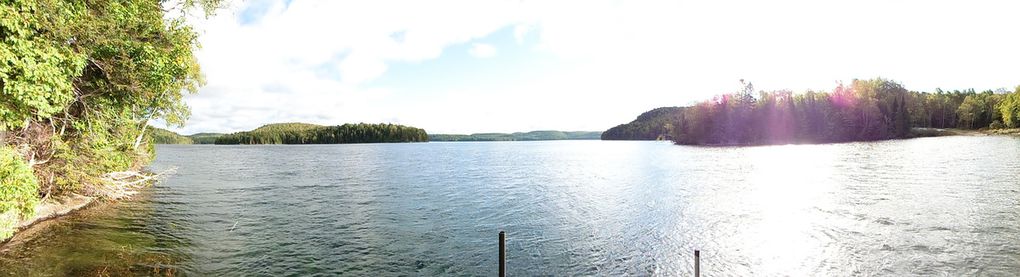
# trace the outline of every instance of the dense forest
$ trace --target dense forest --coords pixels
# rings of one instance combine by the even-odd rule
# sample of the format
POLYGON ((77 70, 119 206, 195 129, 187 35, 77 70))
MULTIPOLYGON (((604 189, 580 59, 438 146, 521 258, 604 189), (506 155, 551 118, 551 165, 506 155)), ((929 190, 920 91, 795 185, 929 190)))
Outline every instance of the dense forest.
POLYGON ((422 129, 407 126, 391 124, 347 124, 336 126, 325 126, 302 123, 279 123, 265 125, 254 130, 234 133, 220 136, 215 139, 215 144, 332 144, 355 143, 384 143, 407 142, 427 142, 429 138, 426 132, 422 129))
POLYGON ((155 127, 149 126, 146 135, 154 144, 214 144, 216 139, 224 134, 216 133, 198 133, 190 135, 181 135, 175 132, 155 127))
POLYGON ((161 1, 119 0, 66 1, 60 0, 0 0, 0 137, 0 240, 9 237, 15 222, 31 215, 40 199, 67 193, 88 194, 101 197, 112 189, 124 187, 121 179, 110 178, 111 174, 131 172, 131 177, 154 157, 152 147, 145 135, 149 120, 161 119, 171 125, 181 125, 190 113, 182 99, 184 95, 195 92, 202 82, 199 66, 193 52, 197 46, 197 34, 185 22, 185 16, 199 6, 209 13, 220 3, 215 0, 188 0, 172 7, 163 7, 161 1))
POLYGON ((684 107, 661 107, 641 114, 633 121, 629 123, 616 126, 604 132, 600 136, 602 140, 664 140, 668 139, 671 131, 673 122, 677 119, 678 114, 683 111, 684 107))
POLYGON ((860 141, 915 137, 912 128, 998 129, 1020 127, 1020 86, 1014 92, 965 90, 924 92, 907 91, 901 84, 883 79, 853 80, 849 85, 840 84, 831 92, 807 92, 795 94, 789 91, 758 92, 755 97, 751 83, 743 83, 741 91, 724 95, 687 107, 661 111, 627 124, 614 127, 603 134, 603 139, 652 139, 656 137, 668 137, 678 144, 725 145, 860 141))
POLYGON ((150 138, 151 142, 155 144, 193 144, 194 140, 190 137, 181 135, 171 131, 155 127, 150 126, 147 131, 146 135, 150 138))
POLYGON ((600 138, 600 132, 572 131, 568 132, 560 131, 533 131, 529 132, 501 133, 478 133, 469 135, 457 134, 439 134, 429 135, 430 141, 528 141, 551 140, 596 140, 600 138))
POLYGON ((214 144, 217 138, 224 134, 218 133, 198 133, 186 136, 191 139, 193 144, 214 144))

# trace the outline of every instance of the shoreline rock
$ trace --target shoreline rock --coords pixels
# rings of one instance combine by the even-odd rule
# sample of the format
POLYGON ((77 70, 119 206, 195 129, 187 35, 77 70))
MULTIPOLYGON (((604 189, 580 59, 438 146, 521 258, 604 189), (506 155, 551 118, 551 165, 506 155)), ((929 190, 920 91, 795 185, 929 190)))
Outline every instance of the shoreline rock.
MULTIPOLYGON (((11 237, 4 240, 0 240, 0 248, 17 239, 19 234, 33 227, 39 223, 59 218, 70 214, 82 209, 89 207, 99 199, 98 197, 88 196, 77 194, 50 198, 38 204, 35 208, 35 215, 31 217, 20 220, 13 227, 14 233, 11 237)), ((8 213, 0 215, 0 221, 10 216, 16 216, 16 214, 8 213)))
POLYGON ((48 198, 37 204, 35 208, 34 216, 19 220, 17 212, 12 210, 5 213, 0 213, 0 231, 8 230, 12 231, 10 237, 0 238, 0 249, 2 249, 12 241, 18 238, 18 234, 28 230, 39 223, 65 216, 88 207, 99 200, 103 199, 112 200, 118 200, 132 197, 142 189, 148 187, 166 173, 172 173, 176 169, 169 169, 158 174, 151 174, 134 171, 115 172, 104 174, 103 178, 110 184, 89 190, 89 195, 74 193, 48 198))

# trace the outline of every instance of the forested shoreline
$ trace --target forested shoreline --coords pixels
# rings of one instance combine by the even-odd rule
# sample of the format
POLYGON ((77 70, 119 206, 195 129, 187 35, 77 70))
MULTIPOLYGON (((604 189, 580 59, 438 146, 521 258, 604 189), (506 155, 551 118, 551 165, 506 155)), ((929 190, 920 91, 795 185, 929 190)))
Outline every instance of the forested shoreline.
POLYGON ((161 120, 172 126, 181 126, 191 112, 182 100, 185 94, 194 93, 203 83, 199 65, 193 52, 198 46, 197 35, 185 21, 185 16, 192 12, 211 12, 220 2, 215 0, 184 1, 174 7, 162 7, 162 1, 113 1, 7 0, 0 3, 0 141, 0 241, 11 236, 17 223, 34 216, 36 205, 45 200, 71 194, 82 194, 97 197, 115 197, 150 178, 142 169, 154 156, 152 144, 146 135, 149 121, 161 120))
POLYGON ((741 91, 716 97, 691 106, 660 108, 644 114, 631 123, 620 125, 603 132, 603 139, 668 139, 678 144, 697 145, 744 145, 862 141, 917 137, 911 128, 999 129, 1020 127, 1020 86, 1014 92, 965 90, 925 92, 907 91, 901 84, 885 79, 866 80, 854 80, 849 84, 840 84, 831 92, 808 91, 800 94, 789 91, 758 92, 756 97, 751 83, 744 83, 741 91))
POLYGON ((683 107, 661 107, 643 113, 630 123, 618 125, 603 132, 600 137, 603 140, 664 140, 668 139, 671 131, 672 125, 677 113, 682 112, 683 107))
POLYGON ((215 144, 335 144, 358 143, 387 143, 410 142, 427 142, 429 138, 427 133, 422 129, 408 126, 392 124, 346 124, 335 126, 325 126, 303 123, 278 123, 265 125, 254 130, 221 135, 215 139, 215 144))
POLYGON ((190 135, 181 135, 175 132, 152 126, 148 126, 146 136, 155 144, 214 144, 216 139, 225 134, 219 133, 198 133, 190 135))
POLYGON ((149 126, 146 134, 154 144, 195 144, 194 140, 190 137, 181 135, 171 131, 160 128, 149 126))

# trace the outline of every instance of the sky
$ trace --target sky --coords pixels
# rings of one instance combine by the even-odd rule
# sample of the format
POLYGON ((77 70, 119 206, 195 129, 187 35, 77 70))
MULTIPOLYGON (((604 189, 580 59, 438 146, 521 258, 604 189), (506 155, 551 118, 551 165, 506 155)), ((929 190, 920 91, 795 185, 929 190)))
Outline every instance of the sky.
POLYGON ((185 99, 193 114, 184 127, 171 129, 183 133, 244 131, 275 122, 303 122, 331 125, 347 123, 390 123, 416 126, 430 133, 512 132, 537 130, 600 131, 632 120, 640 113, 657 107, 686 105, 739 89, 741 78, 752 82, 757 90, 829 91, 842 81, 880 77, 895 80, 911 90, 1012 88, 1020 84, 1020 24, 1016 16, 1020 1, 794 1, 534 1, 384 1, 251 0, 230 2, 214 16, 188 18, 200 35, 201 47, 196 53, 208 84, 185 99))

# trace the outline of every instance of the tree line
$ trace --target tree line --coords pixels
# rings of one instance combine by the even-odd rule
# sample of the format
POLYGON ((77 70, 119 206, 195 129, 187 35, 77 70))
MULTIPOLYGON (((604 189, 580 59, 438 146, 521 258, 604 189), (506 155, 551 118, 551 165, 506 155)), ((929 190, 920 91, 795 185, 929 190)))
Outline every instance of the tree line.
POLYGON ((1015 105, 1005 99, 1014 99, 1019 91, 1011 95, 999 94, 989 91, 978 93, 973 90, 948 92, 938 90, 933 93, 907 91, 901 84, 885 79, 854 80, 848 85, 840 84, 831 92, 809 92, 797 94, 787 91, 759 92, 757 97, 752 96, 753 86, 747 82, 742 91, 717 97, 697 104, 678 113, 671 134, 673 141, 679 144, 762 144, 861 141, 911 137, 910 127, 948 128, 962 128, 966 129, 1016 127, 1015 105))
POLYGON ((629 123, 619 125, 609 129, 601 134, 601 140, 664 140, 669 139, 670 132, 672 131, 672 124, 676 114, 682 111, 685 107, 661 107, 641 114, 633 121, 629 123))
POLYGON ((721 95, 686 107, 661 108, 645 114, 633 122, 609 129, 603 135, 603 139, 644 139, 667 138, 679 144, 714 145, 732 145, 861 141, 904 138, 920 135, 911 128, 995 129, 1020 127, 1020 86, 1014 92, 965 90, 924 92, 908 91, 901 84, 885 79, 855 80, 848 84, 840 84, 830 92, 809 91, 796 94, 790 91, 755 92, 752 84, 743 82, 739 92, 721 95))
POLYGON ((146 135, 152 143, 157 144, 195 144, 194 140, 188 136, 184 136, 171 131, 160 128, 149 126, 146 135))
POLYGON ((408 126, 392 124, 345 124, 337 126, 324 126, 301 123, 280 123, 266 125, 254 130, 222 135, 215 139, 215 144, 332 144, 355 143, 383 143, 406 142, 427 142, 429 138, 427 133, 422 129, 408 126))
POLYGON ((198 133, 190 135, 181 135, 175 132, 168 130, 151 126, 148 126, 146 136, 151 144, 215 144, 215 139, 224 134, 216 133, 198 133))

